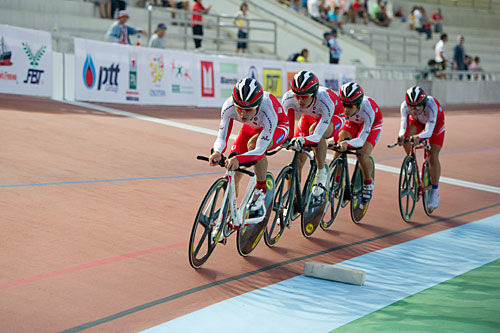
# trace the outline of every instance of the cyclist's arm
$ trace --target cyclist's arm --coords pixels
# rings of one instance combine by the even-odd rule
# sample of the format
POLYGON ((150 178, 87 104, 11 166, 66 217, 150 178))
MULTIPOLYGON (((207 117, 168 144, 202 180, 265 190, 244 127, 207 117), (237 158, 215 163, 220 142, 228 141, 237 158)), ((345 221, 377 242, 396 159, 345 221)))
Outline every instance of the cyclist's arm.
POLYGON ((288 108, 287 113, 289 124, 289 130, 288 139, 292 139, 294 135, 295 119, 295 109, 293 108, 288 108))
POLYGON ((400 111, 401 113, 401 120, 399 134, 400 138, 402 136, 406 133, 407 126, 408 110, 408 109, 405 104, 407 103, 403 102, 401 105, 400 111))
POLYGON ((274 132, 270 134, 266 131, 263 130, 260 134, 256 142, 256 147, 252 150, 245 153, 241 155, 237 155, 236 158, 240 163, 246 163, 258 161, 263 157, 270 143, 273 138, 274 132))
POLYGON ((348 140, 348 144, 352 147, 355 148, 359 148, 363 146, 366 141, 367 138, 370 133, 372 126, 373 126, 374 118, 369 115, 366 111, 361 110, 358 112, 364 112, 364 117, 363 126, 359 132, 358 137, 354 138, 355 139, 348 140))
POLYGON ((438 114, 437 106, 430 106, 431 114, 428 120, 424 129, 418 136, 421 139, 426 139, 431 137, 433 133, 436 124, 437 118, 437 112, 438 114))
POLYGON ((232 129, 233 123, 233 119, 229 116, 231 105, 226 101, 223 106, 221 113, 221 120, 216 140, 213 146, 214 151, 219 151, 217 152, 223 153, 226 149, 228 140, 232 129))
POLYGON ((318 143, 321 139, 328 128, 331 122, 332 115, 334 108, 333 102, 330 101, 329 106, 322 100, 317 101, 322 104, 323 111, 320 119, 317 124, 313 134, 305 137, 305 144, 311 144, 318 143))

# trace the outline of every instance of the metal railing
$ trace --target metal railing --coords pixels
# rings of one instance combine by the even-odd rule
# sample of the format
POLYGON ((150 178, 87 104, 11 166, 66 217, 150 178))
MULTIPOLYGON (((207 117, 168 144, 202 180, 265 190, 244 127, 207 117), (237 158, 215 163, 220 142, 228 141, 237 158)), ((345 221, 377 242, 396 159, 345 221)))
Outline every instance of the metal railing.
MULTIPOLYGON (((203 21, 195 24, 202 25, 205 31, 203 36, 193 35, 191 27, 193 12, 180 9, 166 8, 147 6, 148 16, 148 32, 150 36, 153 28, 153 21, 162 22, 169 22, 174 26, 180 27, 175 33, 169 32, 165 38, 180 41, 183 43, 182 49, 188 49, 188 42, 194 38, 213 43, 215 48, 211 47, 207 50, 221 53, 223 44, 233 44, 235 51, 237 42, 244 42, 248 43, 248 48, 255 50, 259 48, 258 44, 270 46, 272 56, 277 56, 277 26, 275 22, 270 20, 256 19, 248 19, 248 39, 237 38, 237 32, 239 28, 235 23, 236 16, 194 13, 203 17, 203 21), (252 36, 257 32, 263 32, 267 39, 258 39, 252 36), (207 36, 207 30, 211 31, 215 31, 215 36, 207 36)), ((262 47, 260 47, 260 53, 264 53, 262 47)))
POLYGON ((500 1, 496 0, 420 0, 419 2, 423 3, 434 4, 441 6, 452 6, 457 7, 477 9, 481 9, 493 11, 500 11, 500 1))
POLYGON ((428 70, 402 67, 357 67, 356 77, 359 79, 375 79, 398 80, 437 80, 460 81, 500 81, 500 72, 490 71, 475 72, 467 71, 445 71, 439 72, 439 78, 433 73, 428 70))

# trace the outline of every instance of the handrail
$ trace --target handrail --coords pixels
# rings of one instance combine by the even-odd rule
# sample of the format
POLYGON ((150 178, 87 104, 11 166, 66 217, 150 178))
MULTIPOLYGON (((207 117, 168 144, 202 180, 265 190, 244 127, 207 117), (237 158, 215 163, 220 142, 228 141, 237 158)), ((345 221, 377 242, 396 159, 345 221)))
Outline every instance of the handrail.
MULTIPOLYGON (((356 77, 359 78, 393 79, 402 79, 433 80, 442 80, 435 77, 428 70, 415 68, 411 68, 391 66, 385 67, 357 67, 356 77), (426 73, 428 78, 424 77, 426 73)), ((480 72, 462 71, 449 70, 445 71, 441 71, 447 80, 460 81, 500 81, 500 72, 496 71, 484 71, 480 72)))
POLYGON ((278 16, 274 13, 263 7, 259 5, 255 2, 251 0, 247 0, 246 2, 262 11, 263 11, 272 16, 277 20, 281 20, 285 25, 289 25, 302 32, 312 38, 315 39, 321 43, 323 43, 323 39, 320 37, 308 31, 296 24, 285 19, 285 18, 278 16))
MULTIPOLYGON (((193 14, 209 18, 207 20, 196 23, 205 27, 216 27, 216 37, 198 36, 196 37, 205 40, 211 40, 215 42, 217 51, 219 51, 221 42, 228 41, 253 43, 264 44, 273 44, 273 55, 277 56, 277 29, 276 22, 270 20, 260 19, 248 19, 249 25, 245 28, 249 31, 270 31, 269 35, 273 40, 268 41, 251 39, 252 34, 251 33, 247 39, 240 38, 226 37, 221 36, 221 28, 226 29, 238 29, 239 27, 234 24, 224 23, 220 20, 235 20, 235 16, 214 14, 207 13, 207 14, 186 10, 171 8, 163 8, 155 7, 155 13, 175 13, 176 18, 172 19, 171 22, 178 25, 184 26, 183 32, 184 42, 184 49, 187 49, 187 41, 195 37, 188 31, 188 27, 192 23, 191 18, 193 14), (262 27, 262 23, 266 23, 272 26, 271 28, 262 27), (256 22, 258 22, 259 27, 252 27, 252 23, 256 22)), ((148 22, 152 22, 153 10, 153 6, 147 6, 146 9, 148 12, 148 22)))

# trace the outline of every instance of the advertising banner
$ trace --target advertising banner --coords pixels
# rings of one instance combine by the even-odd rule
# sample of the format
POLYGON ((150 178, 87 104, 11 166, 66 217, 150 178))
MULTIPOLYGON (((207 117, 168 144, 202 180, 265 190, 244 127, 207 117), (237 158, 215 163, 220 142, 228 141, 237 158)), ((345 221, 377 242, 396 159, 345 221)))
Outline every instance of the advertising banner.
POLYGON ((0 25, 0 93, 7 93, 50 97, 52 94, 52 41, 50 33, 41 31, 21 28, 3 25, 0 25))

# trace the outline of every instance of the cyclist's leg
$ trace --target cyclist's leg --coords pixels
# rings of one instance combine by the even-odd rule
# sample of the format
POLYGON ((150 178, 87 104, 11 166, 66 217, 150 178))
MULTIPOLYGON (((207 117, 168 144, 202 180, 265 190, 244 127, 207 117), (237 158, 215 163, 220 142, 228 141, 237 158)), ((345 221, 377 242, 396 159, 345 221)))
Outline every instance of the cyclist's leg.
MULTIPOLYGON (((248 143, 251 138, 255 135, 255 129, 245 124, 244 123, 238 134, 231 148, 230 155, 240 155, 246 153, 248 150, 248 143)), ((239 183, 241 179, 242 175, 240 172, 236 172, 234 177, 236 193, 236 196, 238 196, 239 190, 239 183)))
POLYGON ((442 147, 445 132, 443 124, 432 136, 429 141, 431 146, 429 158, 429 172, 431 177, 432 189, 431 196, 429 204, 432 209, 436 209, 439 204, 439 197, 438 188, 441 171, 441 168, 439 158, 439 153, 442 147))
MULTIPOLYGON (((309 135, 309 129, 312 123, 313 124, 316 120, 316 119, 310 116, 306 115, 302 115, 299 120, 296 130, 294 134, 294 137, 298 137, 300 136, 305 137, 309 135)), ((300 154, 298 161, 298 171, 299 177, 301 176, 303 167, 307 161, 307 159, 308 159, 306 154, 300 154)))
POLYGON ((357 156, 358 161, 365 180, 371 179, 372 176, 371 173, 374 167, 372 162, 370 158, 369 158, 374 148, 374 146, 367 140, 359 151, 360 155, 361 156, 357 156))
MULTIPOLYGON (((329 126, 318 143, 318 146, 314 148, 315 156, 319 170, 324 168, 324 166, 326 158, 327 146, 326 139, 330 138, 333 134, 333 128, 334 128, 332 123, 331 122, 329 126)), ((316 128, 318 122, 317 121, 309 127, 309 135, 313 134, 316 128)))
MULTIPOLYGON (((407 127, 406 131, 404 135, 405 138, 412 136, 419 132, 423 131, 423 126, 414 118, 410 116, 408 116, 407 123, 407 127)), ((410 154, 411 148, 411 143, 406 143, 403 145, 407 155, 410 154)))

